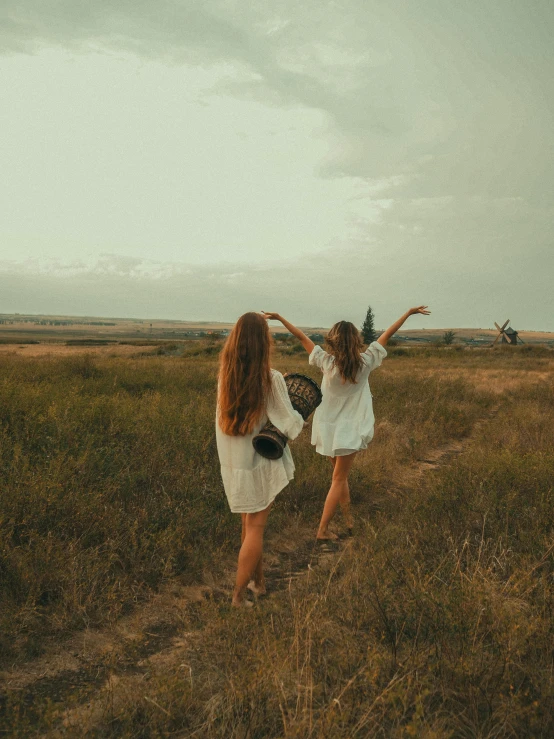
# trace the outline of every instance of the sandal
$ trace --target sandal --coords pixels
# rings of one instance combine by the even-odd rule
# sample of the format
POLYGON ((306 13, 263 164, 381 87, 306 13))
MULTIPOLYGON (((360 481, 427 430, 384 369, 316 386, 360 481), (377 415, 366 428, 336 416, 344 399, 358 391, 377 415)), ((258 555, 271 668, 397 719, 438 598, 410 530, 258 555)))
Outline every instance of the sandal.
POLYGON ((316 537, 316 545, 320 550, 325 551, 329 551, 336 552, 339 548, 339 539, 329 539, 327 538, 323 539, 319 538, 318 540, 316 537))

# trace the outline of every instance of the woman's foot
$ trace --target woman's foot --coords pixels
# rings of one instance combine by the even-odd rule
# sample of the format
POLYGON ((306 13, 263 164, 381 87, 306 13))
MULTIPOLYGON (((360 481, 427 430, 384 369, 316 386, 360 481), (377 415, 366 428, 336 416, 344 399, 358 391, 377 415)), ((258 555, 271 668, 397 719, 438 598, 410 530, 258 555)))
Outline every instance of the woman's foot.
POLYGON ((324 538, 325 539, 317 538, 316 541, 316 546, 319 552, 325 552, 334 553, 340 550, 340 541, 338 537, 336 539, 324 538))
POLYGON ((246 588, 239 590, 235 589, 233 593, 232 602, 231 604, 233 608, 248 608, 253 606, 253 602, 246 599, 246 588))
POLYGON ((265 582, 259 583, 258 584, 254 581, 251 581, 247 587, 256 597, 260 597, 266 595, 267 593, 265 582))
POLYGON ((353 532, 352 528, 347 528, 346 530, 340 533, 338 538, 341 540, 345 540, 348 539, 353 538, 353 532))
POLYGON ((337 534, 336 534, 327 530, 322 532, 318 531, 316 538, 317 542, 324 541, 328 542, 331 541, 336 542, 339 538, 337 534))
POLYGON ((345 532, 344 536, 348 537, 352 537, 353 536, 353 532, 354 522, 353 518, 351 515, 347 515, 344 519, 344 524, 346 528, 346 532, 345 532))

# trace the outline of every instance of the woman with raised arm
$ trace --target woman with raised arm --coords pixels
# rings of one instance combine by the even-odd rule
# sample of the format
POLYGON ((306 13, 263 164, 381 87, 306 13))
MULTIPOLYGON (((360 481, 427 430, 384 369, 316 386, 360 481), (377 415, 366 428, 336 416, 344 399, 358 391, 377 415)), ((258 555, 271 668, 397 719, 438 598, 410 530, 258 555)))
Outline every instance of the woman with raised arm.
POLYGON ((292 408, 283 375, 270 367, 271 337, 266 319, 258 313, 250 312, 240 317, 230 334, 221 353, 218 383, 218 396, 216 418, 216 439, 223 483, 231 511, 241 514, 242 522, 241 548, 239 553, 236 580, 232 603, 236 607, 252 604, 245 599, 246 587, 250 587, 255 595, 263 595, 265 591, 262 557, 264 531, 270 508, 277 494, 293 479, 294 465, 289 446, 285 447, 282 458, 275 460, 266 459, 256 453, 252 441, 268 420, 290 439, 294 439, 303 428, 303 417, 292 408))
POLYGON ((409 310, 363 351, 363 342, 358 329, 350 322, 340 321, 332 327, 326 337, 327 351, 316 345, 301 331, 276 313, 263 313, 268 318, 278 320, 298 339, 309 354, 309 363, 321 369, 323 376, 321 388, 323 397, 322 402, 315 412, 312 429, 312 442, 319 454, 329 457, 333 465, 332 481, 327 496, 317 535, 318 542, 327 542, 338 538, 336 534, 329 531, 329 525, 339 504, 350 536, 353 524, 350 506, 348 476, 357 453, 367 447, 374 434, 374 418, 371 393, 368 382, 369 373, 381 364, 387 353, 385 347, 388 341, 412 314, 428 315, 427 306, 419 306, 409 310))

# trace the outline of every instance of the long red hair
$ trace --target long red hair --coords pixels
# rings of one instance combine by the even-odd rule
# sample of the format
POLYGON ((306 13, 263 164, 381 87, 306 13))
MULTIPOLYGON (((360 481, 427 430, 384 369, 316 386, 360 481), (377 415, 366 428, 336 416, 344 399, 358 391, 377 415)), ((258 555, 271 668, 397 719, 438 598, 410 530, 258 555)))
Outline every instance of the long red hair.
POLYGON ((271 379, 270 358, 272 341, 266 319, 256 312, 249 312, 240 317, 227 339, 220 356, 218 405, 219 425, 224 433, 234 436, 243 436, 251 433, 265 410, 268 397, 271 391, 271 379))
POLYGON ((342 377, 344 382, 348 381, 355 384, 357 375, 362 366, 363 362, 360 354, 363 347, 362 339, 358 330, 353 323, 346 321, 340 321, 331 327, 326 337, 326 343, 335 359, 335 363, 342 377))

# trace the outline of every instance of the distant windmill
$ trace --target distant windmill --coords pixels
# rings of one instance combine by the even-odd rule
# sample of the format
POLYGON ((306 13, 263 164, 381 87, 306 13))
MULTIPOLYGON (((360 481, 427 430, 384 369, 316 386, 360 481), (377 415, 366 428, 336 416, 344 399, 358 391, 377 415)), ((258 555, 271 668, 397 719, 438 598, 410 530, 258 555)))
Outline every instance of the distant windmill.
POLYGON ((518 343, 524 343, 522 339, 519 336, 517 331, 508 326, 510 319, 508 319, 501 328, 495 321, 495 325, 499 332, 492 345, 493 347, 499 339, 502 339, 501 343, 505 344, 514 345, 518 343))

